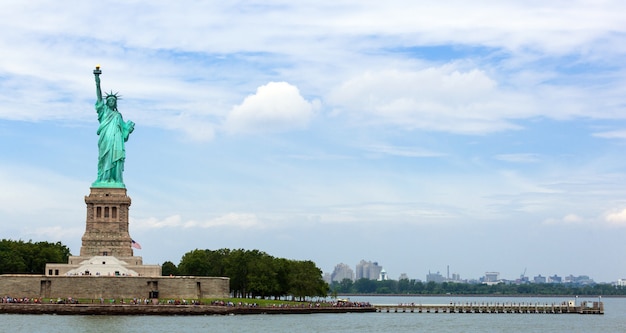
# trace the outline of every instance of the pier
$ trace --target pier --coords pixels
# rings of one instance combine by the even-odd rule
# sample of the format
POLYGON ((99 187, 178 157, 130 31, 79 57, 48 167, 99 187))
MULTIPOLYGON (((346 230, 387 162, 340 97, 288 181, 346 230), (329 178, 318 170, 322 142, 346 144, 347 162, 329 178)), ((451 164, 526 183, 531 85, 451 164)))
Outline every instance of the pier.
POLYGON ((502 313, 552 314, 604 314, 604 309, 603 302, 592 302, 584 301, 577 305, 572 301, 567 302, 547 304, 535 303, 475 303, 470 302, 466 303, 432 304, 418 304, 380 305, 372 305, 376 308, 376 312, 395 313, 491 313, 495 314, 502 313))

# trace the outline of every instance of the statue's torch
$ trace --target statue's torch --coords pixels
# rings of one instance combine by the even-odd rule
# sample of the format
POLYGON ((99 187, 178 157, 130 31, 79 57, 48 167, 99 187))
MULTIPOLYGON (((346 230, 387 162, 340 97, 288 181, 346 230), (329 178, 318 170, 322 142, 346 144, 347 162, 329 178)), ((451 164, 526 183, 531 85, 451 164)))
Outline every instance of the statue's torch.
POLYGON ((100 69, 100 65, 96 65, 95 70, 94 68, 93 74, 97 76, 101 74, 103 72, 100 69))

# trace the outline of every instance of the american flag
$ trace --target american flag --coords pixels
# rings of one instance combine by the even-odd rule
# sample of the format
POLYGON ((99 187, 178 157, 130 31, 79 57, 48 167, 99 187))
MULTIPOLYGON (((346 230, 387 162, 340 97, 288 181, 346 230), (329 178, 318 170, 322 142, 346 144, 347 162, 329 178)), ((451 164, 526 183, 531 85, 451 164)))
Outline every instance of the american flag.
POLYGON ((138 249, 142 249, 141 245, 135 241, 134 240, 130 240, 132 241, 132 247, 138 249))

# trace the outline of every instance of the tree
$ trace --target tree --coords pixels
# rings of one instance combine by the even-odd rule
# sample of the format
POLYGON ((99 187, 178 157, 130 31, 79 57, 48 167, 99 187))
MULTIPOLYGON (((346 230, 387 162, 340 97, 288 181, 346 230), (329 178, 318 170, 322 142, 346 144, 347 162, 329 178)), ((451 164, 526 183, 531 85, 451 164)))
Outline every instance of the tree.
POLYGON ((408 279, 400 279, 398 282, 398 293, 410 293, 411 291, 412 284, 410 280, 408 279))
POLYGON ((47 242, 34 242, 15 241, 4 239, 0 241, 0 274, 25 274, 44 274, 45 266, 48 263, 67 263, 70 253, 69 248, 60 242, 53 243, 47 242))
MULTIPOLYGON (((262 251, 238 249, 234 250, 222 249, 215 251, 197 249, 184 254, 178 267, 178 274, 185 275, 212 276, 227 276, 230 280, 230 291, 234 297, 254 297, 258 296, 265 297, 271 296, 278 297, 289 295, 300 298, 311 296, 326 296, 329 290, 327 285, 322 278, 322 271, 311 261, 297 261, 280 258, 275 258, 262 251)), ((168 264, 167 269, 174 269, 174 264, 168 264)), ((166 268, 164 263, 164 273, 166 268)))
POLYGON ((249 257, 246 251, 242 249, 238 249, 230 252, 230 255, 226 259, 226 274, 230 279, 230 287, 232 294, 236 297, 247 297, 248 287, 248 271, 249 267, 248 265, 249 257))
POLYGON ((14 274, 27 272, 27 266, 23 259, 17 252, 11 251, 0 251, 0 274, 7 274, 14 273, 14 274))
POLYGON ((174 276, 179 275, 178 269, 176 265, 172 262, 171 261, 167 261, 163 263, 162 268, 162 276, 174 276))
POLYGON ((353 289, 354 283, 351 279, 347 278, 345 278, 338 282, 334 280, 331 285, 331 290, 335 291, 339 293, 354 293, 353 289))
POLYGON ((377 281, 368 279, 366 278, 362 278, 354 282, 354 289, 356 293, 364 293, 366 294, 375 293, 377 289, 377 281))
POLYGON ((210 264, 209 257, 206 250, 202 250, 196 249, 183 255, 183 256, 178 267, 180 275, 197 276, 210 276, 210 264))
POLYGON ((276 277, 277 285, 277 289, 270 294, 276 298, 289 294, 289 284, 290 264, 290 260, 283 258, 276 258, 275 261, 276 277))
POLYGON ((413 292, 416 294, 420 294, 424 292, 425 286, 423 282, 421 281, 416 281, 413 286, 413 292))
POLYGON ((248 266, 248 273, 247 278, 249 291, 252 297, 259 296, 265 297, 271 295, 275 295, 277 290, 279 290, 277 275, 278 277, 278 262, 271 256, 263 252, 262 252, 256 250, 248 252, 249 257, 248 266))
POLYGON ((226 276, 227 259, 230 254, 230 250, 223 248, 213 251, 209 250, 205 250, 207 253, 210 268, 209 272, 209 276, 226 276))
POLYGON ((430 294, 434 294, 437 287, 437 283, 433 281, 430 281, 426 283, 426 287, 425 288, 427 293, 430 294))
POLYGON ((398 293, 398 282, 394 280, 385 280, 381 281, 378 281, 378 286, 376 292, 376 293, 381 294, 387 294, 398 293))
POLYGON ((322 278, 322 271, 311 261, 291 261, 289 279, 289 293, 293 296, 301 300, 307 296, 326 296, 329 290, 328 285, 322 278))

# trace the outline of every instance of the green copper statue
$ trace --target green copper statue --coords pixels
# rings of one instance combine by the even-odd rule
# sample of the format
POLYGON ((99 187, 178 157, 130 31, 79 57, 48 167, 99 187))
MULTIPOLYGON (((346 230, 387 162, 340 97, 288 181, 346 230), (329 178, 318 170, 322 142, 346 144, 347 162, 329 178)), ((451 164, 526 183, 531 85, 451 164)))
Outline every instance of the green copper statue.
POLYGON ((124 122, 122 115, 117 109, 117 101, 120 97, 115 93, 107 93, 104 99, 102 95, 99 77, 101 73, 100 66, 96 66, 96 68, 93 72, 95 76, 97 100, 95 106, 98 116, 99 126, 97 132, 99 136, 98 145, 99 150, 98 163, 98 172, 97 179, 91 187, 124 188, 123 175, 125 156, 125 143, 128 139, 129 135, 133 132, 135 124, 131 121, 124 122))

